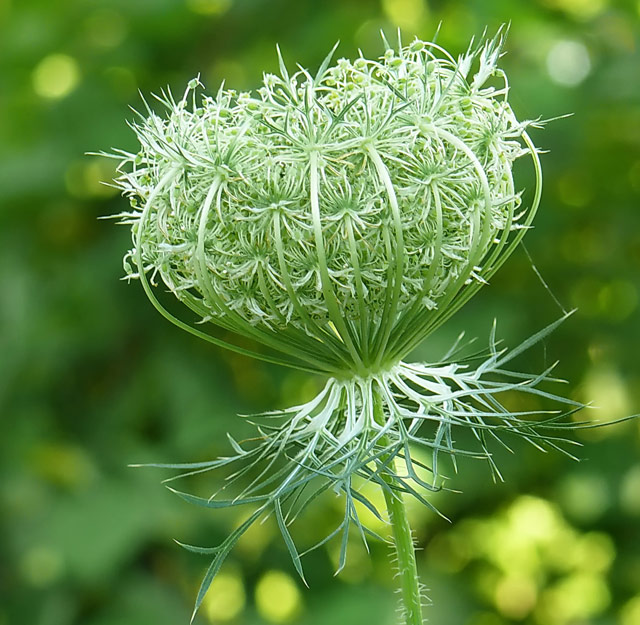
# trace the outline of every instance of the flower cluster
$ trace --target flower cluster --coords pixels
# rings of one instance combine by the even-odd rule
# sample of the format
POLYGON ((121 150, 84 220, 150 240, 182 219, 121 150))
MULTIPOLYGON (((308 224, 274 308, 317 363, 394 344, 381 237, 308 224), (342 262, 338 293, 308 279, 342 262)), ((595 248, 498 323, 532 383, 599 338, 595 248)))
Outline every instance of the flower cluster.
POLYGON ((381 513, 361 489, 363 483, 377 484, 383 491, 396 546, 407 624, 421 624, 419 587, 410 530, 401 498, 409 494, 429 506, 428 493, 443 487, 442 458, 455 470, 458 455, 485 459, 499 478, 490 445, 511 433, 542 449, 563 449, 563 430, 580 425, 564 419, 582 405, 545 391, 553 366, 537 376, 506 369, 515 357, 548 334, 566 315, 509 352, 499 348, 493 330, 487 354, 465 359, 457 345, 439 362, 426 364, 403 363, 407 354, 465 303, 489 279, 515 248, 534 218, 540 199, 542 177, 537 152, 526 131, 531 122, 518 122, 509 104, 507 79, 497 65, 502 42, 500 33, 455 59, 436 44, 420 41, 388 48, 381 58, 331 61, 331 53, 314 76, 302 69, 291 76, 280 58, 280 75, 266 75, 256 94, 220 89, 215 97, 199 95, 199 80, 192 81, 179 101, 168 92, 158 98, 168 111, 164 118, 149 110, 133 127, 142 146, 136 155, 121 151, 118 184, 133 206, 119 217, 132 228, 133 247, 124 258, 127 276, 139 279, 152 302, 173 323, 216 344, 269 361, 329 376, 324 389, 308 403, 255 417, 259 436, 242 444, 230 438, 233 454, 210 462, 161 466, 187 471, 178 478, 215 469, 228 473, 220 488, 206 497, 175 491, 187 501, 209 508, 246 506, 252 510, 241 525, 215 548, 185 547, 213 557, 196 599, 196 610, 229 552, 251 524, 273 514, 298 572, 302 575, 302 561, 288 527, 317 497, 331 489, 345 497, 344 521, 326 540, 341 534, 340 567, 344 566, 350 528, 356 528, 364 542, 371 533, 360 517, 365 509, 379 517, 381 513), (524 154, 531 157, 537 181, 530 206, 524 208, 512 174, 513 162, 524 154), (554 401, 560 410, 508 410, 500 400, 512 390, 554 401), (152 288, 158 278, 196 317, 191 325, 166 310, 152 288), (249 337, 270 349, 253 351, 193 324, 208 320, 228 335, 249 337), (455 440, 461 429, 471 433, 476 449, 455 440))
POLYGON ((435 44, 418 40, 394 51, 390 46, 380 59, 339 60, 331 67, 331 54, 314 76, 302 69, 291 76, 281 60, 281 76, 267 74, 256 94, 220 89, 215 97, 197 96, 199 82, 194 79, 178 102, 168 93, 159 98, 169 111, 164 119, 152 112, 133 126, 142 147, 137 154, 123 154, 118 183, 134 208, 121 216, 132 225, 134 247, 124 260, 129 277, 142 277, 150 271, 159 276, 172 293, 200 317, 234 333, 253 338, 297 363, 328 374, 378 372, 394 365, 467 300, 502 263, 532 219, 537 205, 520 212, 520 197, 512 178, 513 161, 526 153, 538 160, 523 123, 517 121, 507 100, 508 85, 497 64, 501 43, 499 36, 473 48, 456 60, 435 44))

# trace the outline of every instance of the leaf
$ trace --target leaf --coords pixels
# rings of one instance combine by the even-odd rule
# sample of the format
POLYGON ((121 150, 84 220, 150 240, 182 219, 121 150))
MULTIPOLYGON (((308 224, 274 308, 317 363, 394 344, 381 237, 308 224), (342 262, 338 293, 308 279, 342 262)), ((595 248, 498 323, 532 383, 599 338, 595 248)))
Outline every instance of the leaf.
POLYGON ((265 508, 263 506, 256 511, 225 540, 218 548, 219 550, 207 570, 199 589, 196 600, 190 623, 192 623, 214 579, 228 555, 239 539, 262 514, 265 508))
POLYGON ((196 615, 215 577, 216 576, 230 551, 233 545, 231 544, 225 544, 220 551, 212 561, 202 581, 198 592, 190 622, 193 623, 196 615))
POLYGON ((495 363, 495 367, 499 367, 511 360, 531 347, 535 344, 543 339, 551 333, 569 317, 575 312, 575 309, 570 311, 558 319, 530 337, 514 349, 509 351, 506 355, 495 363))
POLYGON ((240 455, 244 455, 247 453, 233 437, 228 433, 227 434, 227 438, 235 452, 240 455))
POLYGON ((283 79, 288 82, 289 80, 289 75, 282 55, 281 50, 278 44, 276 44, 276 49, 277 53, 280 72, 283 79))
POLYGON ((250 503, 264 502, 266 500, 270 497, 267 495, 258 496, 228 500, 207 499, 174 489, 169 486, 164 486, 170 491, 188 502, 201 507, 213 509, 218 509, 238 506, 250 503))
POLYGON ((343 570, 346 564, 348 544, 351 508, 352 504, 349 498, 345 506, 345 516, 342 525, 342 536, 338 566, 335 573, 336 575, 343 570))
POLYGON ((361 503, 381 522, 385 523, 386 521, 373 503, 365 496, 359 492, 351 488, 351 496, 357 501, 361 503))
POLYGON ((280 499, 276 498, 274 502, 274 506, 276 518, 280 531, 284 540, 293 562, 295 568, 303 582, 307 587, 307 584, 299 555, 295 546, 295 544, 286 526, 283 516, 281 506, 280 499))
POLYGON ((174 542, 187 551, 199 554, 206 555, 210 555, 217 554, 221 548, 219 547, 206 548, 187 544, 174 539, 174 542))
POLYGON ((327 55, 321 64, 318 70, 314 79, 314 84, 316 85, 320 82, 324 75, 331 61, 336 50, 340 43, 340 41, 337 41, 331 50, 327 55))
POLYGON ((190 463, 169 464, 151 463, 140 464, 138 463, 126 465, 131 468, 151 468, 174 469, 194 469, 219 466, 224 463, 220 459, 213 461, 190 463))

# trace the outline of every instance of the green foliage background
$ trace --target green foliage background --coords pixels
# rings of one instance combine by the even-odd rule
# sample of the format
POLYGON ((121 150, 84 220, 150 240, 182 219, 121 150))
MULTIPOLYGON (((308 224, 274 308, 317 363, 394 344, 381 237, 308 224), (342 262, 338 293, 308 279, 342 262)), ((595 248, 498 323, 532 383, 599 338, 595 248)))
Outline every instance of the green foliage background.
MULTIPOLYGON (((337 39, 342 42, 337 55, 380 54, 379 29, 430 38, 441 20, 440 42, 454 53, 462 52, 471 36, 512 21, 503 64, 511 78, 513 107, 521 119, 575 113, 534 134, 546 154, 543 207, 525 245, 558 300, 580 311, 520 366, 534 368, 557 358, 570 395, 599 405, 587 417, 608 420, 640 411, 640 315, 640 4, 635 0, 429 0, 0 0, 0 625, 174 625, 187 622, 206 560, 182 551, 171 539, 205 545, 216 544, 239 518, 193 509, 160 486, 161 471, 127 469, 127 463, 193 461, 225 454, 227 429, 239 438, 250 430, 235 414, 283 407, 309 395, 317 381, 224 353, 177 331, 152 310, 139 287, 118 281, 129 232, 97 217, 119 212, 124 202, 99 182, 112 176, 112 163, 84 152, 136 147, 125 121, 140 104, 137 89, 147 94, 170 84, 178 94, 197 73, 213 92, 222 79, 238 90, 256 86, 263 71, 276 71, 275 42, 279 42, 287 61, 314 69, 337 39)), ((467 461, 450 485, 464 492, 437 496, 437 504, 453 523, 413 506, 422 577, 435 603, 427 612, 429 622, 462 625, 574 625, 640 625, 640 425, 630 422, 580 437, 582 463, 517 446, 513 455, 498 452, 507 483, 493 485, 487 468, 467 461)), ((373 545, 371 560, 355 542, 346 572, 332 577, 337 547, 324 548, 304 558, 311 590, 301 587, 275 530, 268 522, 241 542, 207 600, 197 623, 394 624, 395 600, 385 545, 373 545)), ((440 352, 461 330, 485 338, 495 316, 507 345, 514 345, 561 313, 520 249, 486 288, 415 356, 426 359, 440 352)), ((331 497, 296 539, 303 545, 334 526, 339 510, 331 497)))

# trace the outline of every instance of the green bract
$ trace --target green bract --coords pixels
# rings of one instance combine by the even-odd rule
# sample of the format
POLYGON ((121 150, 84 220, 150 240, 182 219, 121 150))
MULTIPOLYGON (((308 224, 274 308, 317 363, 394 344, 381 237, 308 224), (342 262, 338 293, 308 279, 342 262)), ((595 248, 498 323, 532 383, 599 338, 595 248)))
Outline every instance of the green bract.
POLYGON ((159 98, 169 111, 165 120, 153 113, 134 127, 141 144, 140 153, 125 157, 119 184, 135 209, 125 216, 133 224, 134 245, 125 262, 130 277, 151 271, 185 304, 199 316, 223 328, 257 340, 286 356, 289 363, 333 374, 378 372, 394 365, 465 302, 501 265, 534 216, 538 196, 530 209, 519 212, 520 199, 512 177, 512 163, 525 153, 533 157, 538 173, 537 156, 521 122, 517 121, 507 101, 508 88, 498 64, 500 38, 469 50, 457 62, 436 44, 417 41, 394 52, 390 47, 378 61, 341 59, 329 68, 330 56, 314 77, 303 69, 291 76, 281 62, 281 76, 267 74, 257 95, 220 89, 215 98, 196 96, 198 81, 192 81, 179 102, 168 95, 159 98))

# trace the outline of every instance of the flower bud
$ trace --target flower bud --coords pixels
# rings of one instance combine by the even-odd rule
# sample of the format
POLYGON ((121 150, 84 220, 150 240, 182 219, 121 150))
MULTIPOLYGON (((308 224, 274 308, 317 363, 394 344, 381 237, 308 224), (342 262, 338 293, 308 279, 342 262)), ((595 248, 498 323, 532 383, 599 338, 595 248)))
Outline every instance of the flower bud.
POLYGON ((126 262, 136 276, 152 271, 174 295, 198 315, 225 329, 255 339, 298 361, 316 365, 321 371, 363 373, 392 367, 467 300, 499 267, 529 224, 535 210, 520 211, 520 197, 511 174, 514 160, 529 152, 537 163, 535 150, 506 100, 507 88, 483 87, 488 79, 504 77, 496 65, 502 40, 498 37, 466 52, 457 62, 434 44, 418 40, 397 50, 388 49, 380 60, 340 59, 331 68, 329 57, 315 77, 302 69, 290 77, 281 59, 281 76, 266 74, 257 95, 220 89, 215 98, 198 98, 199 79, 192 80, 179 103, 169 93, 160 98, 170 113, 165 120, 153 114, 134 127, 142 146, 139 153, 124 159, 119 185, 135 205, 127 217, 135 236, 126 262), (467 76, 474 59, 478 65, 477 74, 467 76))

